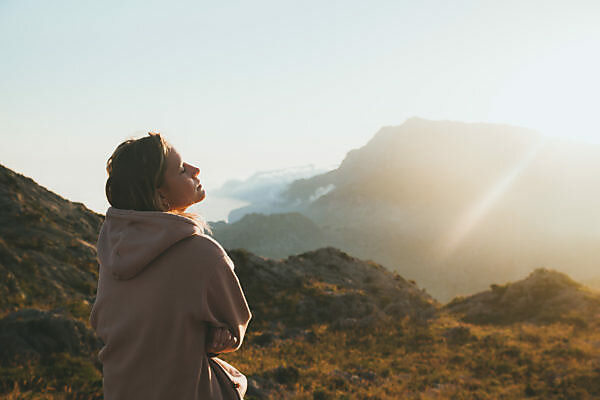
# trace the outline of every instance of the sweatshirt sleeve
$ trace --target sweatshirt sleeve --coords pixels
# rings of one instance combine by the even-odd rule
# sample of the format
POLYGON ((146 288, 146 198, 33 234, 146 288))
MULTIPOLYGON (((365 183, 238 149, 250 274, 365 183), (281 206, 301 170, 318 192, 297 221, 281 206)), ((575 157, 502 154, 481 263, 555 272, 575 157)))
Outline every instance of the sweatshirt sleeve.
POLYGON ((238 340, 235 350, 239 349, 241 345, 249 322, 251 318, 251 313, 238 279, 234 271, 234 263, 223 250, 214 264, 210 266, 210 271, 205 282, 205 298, 203 302, 203 319, 210 324, 219 327, 227 327, 238 340))

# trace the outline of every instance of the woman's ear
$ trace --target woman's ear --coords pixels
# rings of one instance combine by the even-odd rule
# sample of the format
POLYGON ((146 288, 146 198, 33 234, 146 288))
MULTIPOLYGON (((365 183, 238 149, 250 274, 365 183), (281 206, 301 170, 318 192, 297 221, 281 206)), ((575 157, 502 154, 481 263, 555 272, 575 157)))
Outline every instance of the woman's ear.
POLYGON ((157 188, 157 190, 156 191, 159 198, 159 201, 165 210, 169 210, 170 209, 170 205, 165 195, 166 192, 164 188, 160 187, 162 188, 157 188))

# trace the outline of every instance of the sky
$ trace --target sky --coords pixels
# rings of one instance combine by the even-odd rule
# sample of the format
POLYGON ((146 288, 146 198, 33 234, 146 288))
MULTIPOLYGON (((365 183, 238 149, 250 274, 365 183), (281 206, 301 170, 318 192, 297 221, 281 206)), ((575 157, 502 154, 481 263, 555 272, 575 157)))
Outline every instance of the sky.
POLYGON ((147 131, 161 131, 187 161, 201 168, 200 178, 207 192, 207 219, 215 220, 210 192, 230 179, 246 179, 258 171, 305 166, 336 168, 349 150, 365 145, 381 127, 399 125, 412 116, 430 119, 509 124, 531 128, 549 136, 558 136, 582 142, 600 143, 600 72, 600 1, 401 1, 184 1, 44 1, 0 0, 0 136, 0 162, 64 197, 103 213, 109 205, 104 196, 105 163, 116 146, 127 138, 144 136, 147 131))

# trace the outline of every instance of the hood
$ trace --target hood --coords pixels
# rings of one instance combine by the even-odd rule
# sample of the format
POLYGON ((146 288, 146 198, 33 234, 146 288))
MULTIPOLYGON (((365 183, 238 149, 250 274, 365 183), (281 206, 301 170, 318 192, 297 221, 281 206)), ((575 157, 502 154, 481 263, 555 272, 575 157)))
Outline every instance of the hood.
POLYGON ((106 268, 114 278, 124 280, 133 278, 145 269, 147 265, 174 244, 188 237, 204 233, 203 228, 192 219, 169 213, 157 211, 141 211, 118 209, 110 206, 106 214, 105 220, 101 228, 97 244, 98 259, 102 268, 106 268))

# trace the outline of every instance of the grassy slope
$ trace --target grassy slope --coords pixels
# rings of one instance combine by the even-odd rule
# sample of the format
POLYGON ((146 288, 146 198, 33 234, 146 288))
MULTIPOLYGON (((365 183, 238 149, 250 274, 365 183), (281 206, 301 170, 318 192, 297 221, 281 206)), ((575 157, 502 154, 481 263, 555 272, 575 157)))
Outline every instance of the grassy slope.
MULTIPOLYGON (((459 322, 452 316, 444 314, 428 322, 387 317, 367 326, 342 328, 323 323, 307 326, 293 335, 281 334, 285 328, 260 330, 253 327, 267 324, 255 320, 251 325, 245 342, 240 351, 223 357, 249 376, 251 385, 247 399, 272 399, 287 398, 310 399, 393 399, 404 398, 427 399, 507 399, 522 398, 553 399, 587 399, 600 397, 600 335, 598 322, 581 329, 561 323, 546 325, 518 324, 501 327, 488 325, 482 326, 459 322)), ((53 355, 39 363, 0 370, 4 398, 101 398, 101 376, 99 365, 88 357, 73 357, 63 353, 53 355)))
POLYGON ((249 399, 267 398, 274 399, 285 397, 303 399, 396 399, 400 398, 473 399, 504 399, 527 398, 550 399, 584 399, 600 397, 600 334, 594 329, 580 332, 567 325, 557 324, 546 326, 520 324, 504 328, 459 323, 451 317, 443 316, 431 324, 421 325, 412 323, 409 319, 386 322, 377 326, 355 330, 331 330, 325 325, 310 327, 316 337, 296 339, 278 340, 264 347, 253 345, 260 332, 251 332, 248 341, 239 352, 229 355, 227 359, 261 384, 267 377, 276 382, 270 393, 250 395, 249 399), (282 374, 281 366, 288 367, 288 374, 282 374))

